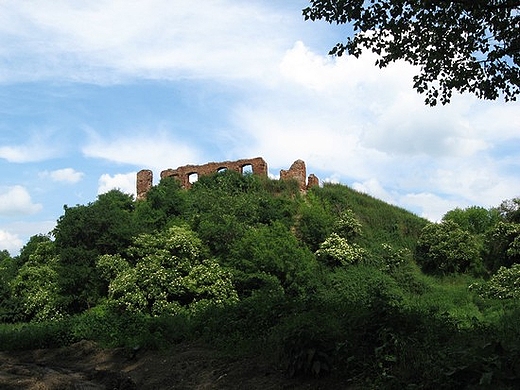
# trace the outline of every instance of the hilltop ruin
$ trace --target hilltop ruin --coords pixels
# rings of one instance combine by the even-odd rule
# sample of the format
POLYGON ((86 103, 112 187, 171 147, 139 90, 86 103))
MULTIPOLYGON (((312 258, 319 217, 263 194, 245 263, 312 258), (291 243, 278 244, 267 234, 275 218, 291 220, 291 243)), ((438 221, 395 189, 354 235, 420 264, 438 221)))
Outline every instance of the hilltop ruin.
MULTIPOLYGON (((267 164, 264 159, 260 157, 250 159, 242 159, 234 161, 212 162, 201 165, 187 165, 172 169, 163 170, 160 174, 161 179, 168 177, 173 177, 180 181, 182 188, 191 188, 192 179, 226 170, 232 170, 243 174, 249 169, 254 175, 267 176, 268 172, 267 164)), ((313 186, 319 185, 319 180, 313 173, 307 177, 305 161, 301 160, 296 160, 289 169, 280 171, 280 180, 294 179, 298 182, 301 191, 305 191, 313 186)), ((153 172, 147 169, 143 169, 137 173, 137 179, 136 183, 137 191, 137 200, 145 199, 148 192, 153 187, 153 172)))

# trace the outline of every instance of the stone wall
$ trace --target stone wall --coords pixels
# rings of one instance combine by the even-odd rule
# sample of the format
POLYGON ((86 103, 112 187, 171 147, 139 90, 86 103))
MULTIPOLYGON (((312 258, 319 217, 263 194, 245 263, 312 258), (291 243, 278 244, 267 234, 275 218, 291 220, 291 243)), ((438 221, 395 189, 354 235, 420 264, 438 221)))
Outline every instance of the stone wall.
MULTIPOLYGON (((212 162, 201 165, 187 165, 172 169, 163 170, 160 175, 161 179, 168 177, 173 177, 179 180, 183 188, 191 188, 190 178, 197 179, 202 176, 209 175, 224 170, 233 170, 244 174, 244 168, 250 167, 252 173, 256 175, 267 176, 268 172, 267 164, 264 159, 260 157, 249 159, 243 159, 234 161, 212 162)), ((305 162, 301 160, 296 160, 288 170, 280 170, 280 180, 293 179, 297 180, 301 191, 305 191, 312 186, 319 185, 319 179, 312 173, 306 182, 306 169, 305 162)), ((137 200, 145 199, 147 193, 153 185, 153 173, 149 170, 142 170, 137 173, 137 200)))

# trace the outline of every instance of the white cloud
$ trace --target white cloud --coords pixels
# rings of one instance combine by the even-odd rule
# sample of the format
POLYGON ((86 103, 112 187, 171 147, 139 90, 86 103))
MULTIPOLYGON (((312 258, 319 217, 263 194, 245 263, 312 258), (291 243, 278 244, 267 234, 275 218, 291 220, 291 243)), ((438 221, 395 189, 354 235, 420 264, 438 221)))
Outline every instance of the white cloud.
POLYGON ((56 1, 45 3, 34 1, 19 2, 14 0, 1 2, 0 17, 1 54, 19 65, 2 70, 2 81, 53 78, 99 82, 110 82, 127 77, 163 78, 190 77, 219 77, 234 79, 268 77, 272 72, 269 66, 273 54, 281 50, 287 35, 291 35, 292 19, 258 2, 239 2, 228 0, 216 0, 205 2, 203 6, 194 6, 191 0, 179 0, 174 3, 166 0, 151 0, 144 2, 131 2, 120 0, 101 0, 79 4, 74 1, 56 1))
POLYGON ((400 204, 407 209, 418 210, 417 214, 433 222, 437 222, 440 221, 444 214, 448 211, 461 206, 461 200, 450 200, 431 193, 421 192, 423 193, 412 193, 404 195, 400 200, 400 204))
POLYGON ((12 234, 9 232, 4 230, 0 230, 0 250, 7 250, 13 257, 19 250, 23 244, 22 240, 16 234, 12 234))
POLYGON ((76 171, 72 168, 65 168, 61 169, 52 171, 44 171, 40 173, 40 177, 49 177, 52 181, 59 182, 69 183, 73 184, 79 182, 83 177, 85 173, 76 171))
POLYGON ((43 161, 51 158, 55 156, 56 152, 55 148, 49 146, 42 143, 35 144, 35 143, 24 145, 20 145, 0 146, 0 158, 7 160, 9 162, 22 163, 43 161))
POLYGON ((22 186, 16 185, 18 186, 0 188, 0 215, 5 216, 27 215, 37 213, 42 209, 42 205, 33 203, 30 195, 26 189, 22 186))
MULTIPOLYGON (((197 87, 205 88, 204 80, 223 87, 222 102, 215 128, 227 128, 225 132, 210 134, 201 142, 173 128, 124 129, 119 136, 99 135, 92 131, 88 143, 80 148, 85 156, 157 171, 190 163, 199 164, 206 162, 212 146, 230 158, 264 156, 275 174, 300 157, 306 161, 310 172, 322 171, 326 180, 353 184, 356 188, 405 207, 409 206, 434 219, 445 212, 442 208, 472 204, 495 204, 520 193, 518 171, 519 151, 509 151, 506 157, 501 155, 503 148, 519 137, 520 112, 518 103, 482 102, 469 95, 455 96, 448 107, 424 107, 423 97, 412 90, 413 67, 399 62, 382 69, 374 66, 375 56, 366 53, 358 59, 352 57, 330 58, 325 51, 337 40, 332 27, 314 39, 302 32, 300 6, 295 2, 250 1, 212 0, 197 8, 189 0, 132 2, 120 0, 98 0, 80 3, 70 0, 59 0, 51 2, 7 0, 0 2, 0 56, 10 60, 0 65, 0 83, 41 80, 78 81, 104 84, 147 79, 172 81, 171 85, 185 92, 184 80, 197 78, 197 87), (323 51, 318 53, 310 48, 311 39, 319 42, 323 51)), ((32 136, 24 144, 12 140, 0 147, 0 157, 11 162, 40 161, 57 156, 59 143, 32 136)), ((114 187, 134 189, 129 177, 105 175, 99 182, 100 191, 114 187)), ((79 180, 79 172, 62 172, 61 180, 79 180)), ((322 31, 319 23, 309 23, 309 31, 322 31)), ((201 97, 198 104, 209 106, 213 103, 201 97)), ((208 108, 208 116, 200 121, 207 123, 213 112, 208 108)))
POLYGON ((99 178, 98 185, 98 194, 102 194, 107 192, 113 189, 117 189, 127 194, 131 194, 135 196, 136 190, 136 172, 131 172, 126 174, 116 174, 112 176, 108 174, 104 174, 99 178))
POLYGON ((281 59, 279 88, 251 97, 251 101, 241 102, 236 108, 235 115, 236 127, 246 131, 236 142, 235 149, 246 150, 247 155, 259 154, 276 167, 284 167, 296 158, 303 158, 313 170, 319 170, 343 183, 354 182, 355 188, 402 207, 413 207, 421 215, 436 221, 452 207, 463 207, 474 204, 491 207, 520 193, 520 185, 514 169, 518 153, 509 151, 507 158, 500 157, 495 145, 508 145, 507 140, 517 139, 520 126, 520 111, 517 103, 482 102, 470 95, 455 95, 450 105, 432 108, 424 105, 423 98, 411 88, 411 80, 415 70, 407 64, 396 63, 382 70, 373 65, 375 58, 370 55, 362 55, 359 59, 344 57, 332 59, 314 53, 302 43, 298 43, 281 59))
POLYGON ((99 158, 119 163, 131 164, 141 169, 147 168, 158 171, 191 163, 199 163, 200 160, 198 151, 188 145, 176 140, 165 131, 160 130, 156 132, 148 131, 148 136, 140 135, 130 135, 118 137, 114 139, 106 139, 94 132, 90 130, 90 141, 82 150, 85 156, 95 158, 99 158))
POLYGON ((20 250, 28 241, 31 236, 39 234, 47 234, 53 230, 56 225, 56 221, 36 221, 32 222, 24 221, 18 221, 0 226, 0 249, 4 248, 8 250, 12 256, 16 256, 20 250))
POLYGON ((384 201, 391 204, 398 204, 395 198, 395 194, 392 194, 384 188, 378 180, 373 178, 367 180, 362 183, 358 182, 355 182, 352 184, 352 188, 357 191, 367 194, 384 201))

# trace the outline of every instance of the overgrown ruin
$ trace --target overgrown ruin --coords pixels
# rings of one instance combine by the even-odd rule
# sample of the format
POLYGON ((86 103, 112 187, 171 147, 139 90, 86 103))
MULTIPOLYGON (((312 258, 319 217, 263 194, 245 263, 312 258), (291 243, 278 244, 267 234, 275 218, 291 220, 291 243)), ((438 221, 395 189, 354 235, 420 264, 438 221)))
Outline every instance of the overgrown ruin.
MULTIPOLYGON (((268 165, 262 157, 257 157, 250 159, 242 159, 234 161, 215 162, 211 162, 201 165, 187 165, 172 169, 163 170, 160 174, 161 179, 168 177, 173 177, 180 181, 182 187, 189 189, 194 181, 200 177, 227 170, 232 170, 243 174, 250 171, 253 175, 268 176, 268 165)), ((280 180, 287 180, 292 179, 298 182, 301 191, 305 191, 313 186, 319 185, 319 180, 314 174, 310 174, 307 178, 306 167, 304 160, 296 160, 289 169, 280 171, 280 180)), ((137 200, 141 200, 145 199, 148 192, 153 187, 153 172, 147 169, 143 169, 137 173, 137 179, 136 183, 137 191, 137 200)))

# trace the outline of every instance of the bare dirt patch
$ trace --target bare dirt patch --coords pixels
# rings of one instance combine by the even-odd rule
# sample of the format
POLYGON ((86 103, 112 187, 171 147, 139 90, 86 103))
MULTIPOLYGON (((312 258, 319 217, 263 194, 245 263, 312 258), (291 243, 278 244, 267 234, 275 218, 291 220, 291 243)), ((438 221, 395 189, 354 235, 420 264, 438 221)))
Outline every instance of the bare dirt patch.
POLYGON ((327 389, 346 388, 339 378, 305 379, 288 378, 284 371, 278 366, 267 362, 261 357, 250 357, 236 358, 222 357, 218 352, 204 346, 191 344, 182 344, 166 351, 131 351, 124 349, 104 349, 89 341, 83 341, 67 347, 54 349, 8 352, 0 352, 0 388, 6 390, 17 389, 40 390, 93 390, 172 389, 185 390, 228 389, 232 390, 247 389, 273 390, 278 389, 327 389))

